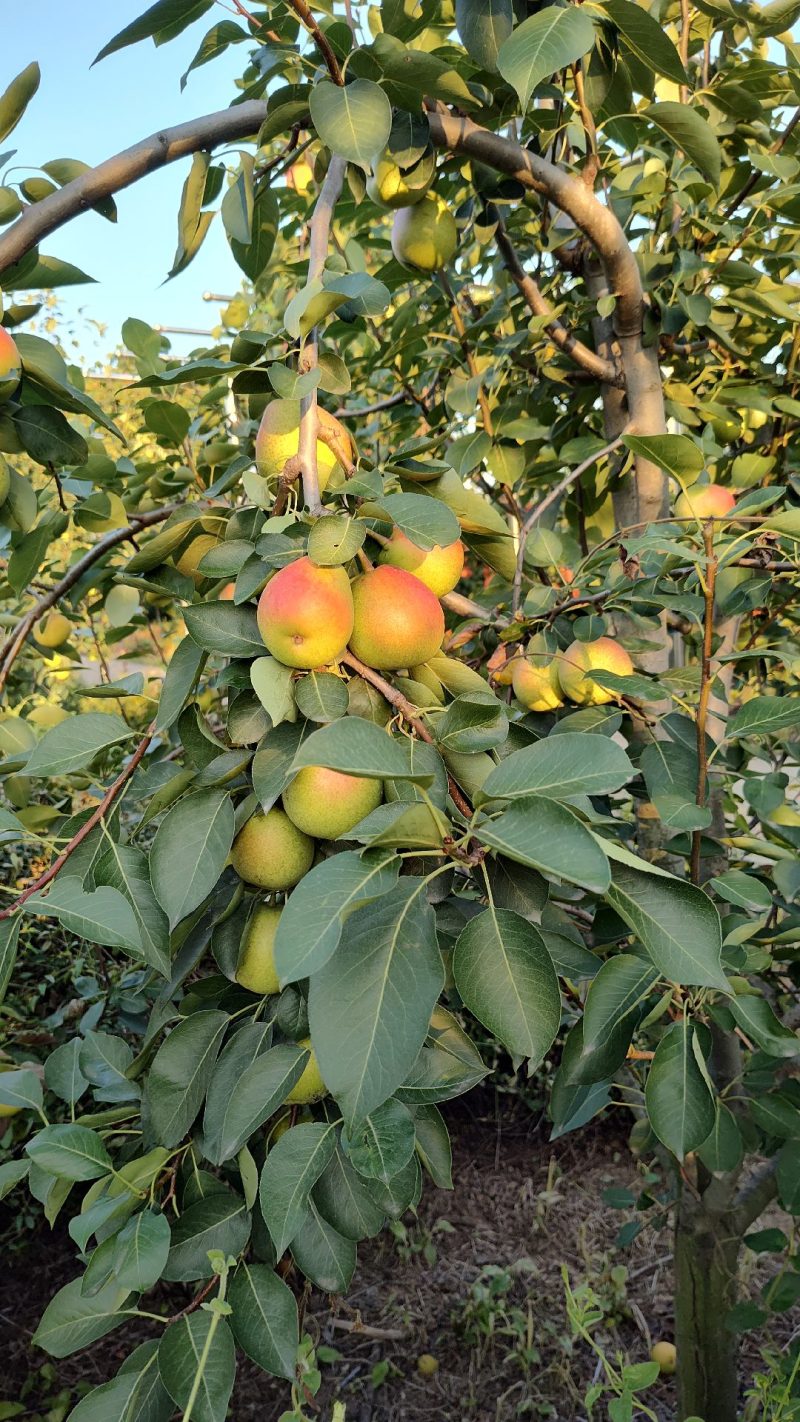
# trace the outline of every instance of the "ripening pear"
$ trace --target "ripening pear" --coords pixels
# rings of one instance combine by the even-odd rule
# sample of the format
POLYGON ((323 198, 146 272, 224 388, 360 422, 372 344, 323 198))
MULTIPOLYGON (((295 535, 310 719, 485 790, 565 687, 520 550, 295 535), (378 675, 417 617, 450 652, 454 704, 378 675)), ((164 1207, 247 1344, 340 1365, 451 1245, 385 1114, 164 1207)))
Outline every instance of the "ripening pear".
POLYGON ((283 792, 283 806, 290 819, 304 833, 320 839, 334 840, 344 835, 381 803, 383 796, 382 782, 377 779, 355 776, 322 767, 314 766, 301 769, 283 792))
POLYGON ((333 663, 343 654, 355 625, 353 595, 347 574, 342 567, 318 567, 305 556, 277 571, 260 594, 257 615, 259 631, 269 652, 284 665, 305 670, 333 663))
POLYGON ((674 1343, 664 1340, 654 1342, 650 1352, 651 1360, 658 1364, 662 1375, 671 1375, 676 1372, 677 1362, 677 1351, 674 1343))
POLYGON ((367 179, 367 193, 374 203, 388 209, 397 209, 418 204, 429 190, 435 171, 435 156, 430 149, 409 169, 402 169, 386 151, 376 162, 373 175, 367 179))
POLYGON ((36 706, 28 713, 27 720, 32 723, 44 729, 51 729, 67 718, 69 713, 61 707, 43 702, 36 706))
POLYGON ((443 640, 445 627, 442 608, 432 591, 410 572, 387 565, 381 565, 357 578, 352 585, 354 622, 350 645, 354 654, 369 666, 379 670, 398 670, 426 662, 437 653, 443 640))
POLYGON ((458 243, 458 233, 455 220, 448 206, 435 194, 428 192, 418 204, 397 210, 394 218, 391 239, 392 251, 398 262, 407 269, 422 273, 432 273, 446 265, 454 256, 458 243))
POLYGON ((179 572, 185 576, 191 577, 195 583, 200 583, 206 575, 198 571, 199 565, 203 557, 213 549, 217 547, 220 541, 217 537, 209 533, 199 533, 189 544, 175 561, 175 566, 179 572))
POLYGON ((305 1038, 297 1042, 299 1046, 309 1051, 310 1057, 298 1080, 286 1097, 286 1103, 301 1105, 307 1105, 320 1100, 329 1093, 320 1072, 316 1054, 313 1049, 310 1038, 305 1038))
POLYGON ((634 670, 632 661, 627 651, 613 638, 601 637, 593 641, 585 642, 575 641, 559 654, 557 661, 557 674, 562 691, 572 701, 580 705, 599 705, 608 703, 615 699, 614 693, 585 678, 586 673, 596 670, 605 670, 621 676, 630 675, 634 670))
POLYGON ((266 813, 257 812, 246 823, 235 838, 231 851, 230 862, 236 873, 246 882, 269 891, 285 890, 295 886, 309 870, 313 861, 315 849, 313 840, 298 829, 282 809, 274 808, 266 813))
POLYGON ((274 960, 274 946, 281 910, 264 904, 258 904, 254 910, 247 924, 243 938, 235 976, 238 983, 249 991, 263 995, 275 994, 281 990, 274 960))
POLYGON ((539 713, 555 710, 564 704, 558 672, 557 658, 552 657, 548 660, 541 658, 516 657, 511 661, 513 694, 528 709, 539 713))
POLYGON ((383 548, 379 558, 380 563, 403 569, 411 573, 422 582, 439 598, 452 591, 461 577, 464 561, 464 547, 459 539, 445 546, 436 545, 430 550, 419 548, 399 529, 395 529, 387 545, 383 548))
MULTIPOLYGON (((255 455, 258 472, 264 479, 279 479, 287 460, 298 454, 300 400, 276 400, 270 402, 264 410, 255 442, 255 455)), ((339 462, 332 448, 318 436, 316 448, 320 492, 324 492, 335 469, 339 467, 339 462)), ((350 434, 336 418, 321 406, 318 409, 319 426, 335 439, 347 456, 353 451, 350 434)))
POLYGON ((16 343, 5 328, 0 325, 0 401, 6 401, 14 394, 20 382, 22 371, 22 363, 16 343))
MULTIPOLYGON (((14 1116, 23 1109, 23 1107, 0 1103, 0 1119, 5 1119, 14 1116)), ((14 1063, 0 1063, 0 1074, 15 1071, 21 1069, 14 1063)))
POLYGON ((304 156, 295 161, 288 170, 286 174, 286 185, 302 196, 307 196, 314 182, 313 167, 304 156))
POLYGON ((704 486, 692 486, 678 497, 675 506, 675 513, 678 518, 714 519, 722 518, 731 513, 736 503, 735 497, 730 490, 721 485, 712 483, 704 486))
POLYGON ((42 646, 52 649, 57 648, 64 644, 69 636, 73 626, 66 617, 59 612, 50 612, 37 624, 36 633, 36 639, 42 646))

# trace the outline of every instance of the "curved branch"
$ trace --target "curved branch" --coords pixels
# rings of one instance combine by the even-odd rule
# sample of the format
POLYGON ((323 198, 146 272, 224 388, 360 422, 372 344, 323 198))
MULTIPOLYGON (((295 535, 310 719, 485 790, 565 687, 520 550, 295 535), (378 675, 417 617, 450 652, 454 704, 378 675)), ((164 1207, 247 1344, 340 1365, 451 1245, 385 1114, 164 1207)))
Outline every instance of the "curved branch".
POLYGON ((133 538, 145 528, 168 518, 180 505, 172 504, 159 509, 144 512, 122 528, 113 530, 89 549, 68 571, 18 622, 9 637, 0 649, 0 693, 3 689, 11 668, 35 624, 43 614, 56 605, 72 587, 76 585, 86 571, 118 544, 133 538))

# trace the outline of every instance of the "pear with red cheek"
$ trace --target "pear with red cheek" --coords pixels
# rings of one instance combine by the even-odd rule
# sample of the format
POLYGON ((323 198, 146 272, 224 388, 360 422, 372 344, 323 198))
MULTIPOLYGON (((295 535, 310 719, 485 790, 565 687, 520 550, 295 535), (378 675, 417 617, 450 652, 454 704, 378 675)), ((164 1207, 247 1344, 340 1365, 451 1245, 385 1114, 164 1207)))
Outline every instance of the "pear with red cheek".
POLYGON ((681 519, 695 518, 700 520, 724 518, 732 512, 736 503, 735 497, 730 490, 721 485, 712 483, 704 486, 693 485, 679 496, 675 505, 675 516, 681 519))
POLYGON ((381 552, 379 563, 403 569, 411 573, 428 587, 437 597, 441 597, 453 590, 461 577, 464 563, 464 547, 459 539, 446 546, 435 545, 431 550, 420 549, 399 529, 395 529, 390 540, 381 552))
POLYGON ((310 669, 331 663, 339 658, 345 650, 353 630, 354 612, 353 597, 347 573, 340 567, 318 567, 307 557, 303 557, 278 571, 269 581, 260 596, 257 613, 259 631, 268 650, 283 665, 303 669, 310 669))
POLYGON ((445 628, 443 611, 433 592, 412 573, 387 565, 381 565, 357 578, 352 585, 354 620, 350 646, 355 656, 375 670, 399 670, 426 662, 437 653, 443 640, 445 628))
POLYGON ((589 642, 575 641, 559 654, 557 661, 557 675, 563 693, 572 701, 580 705, 602 705, 615 700, 615 693, 586 678, 586 674, 595 671, 608 671, 621 676, 631 675, 635 669, 627 650, 611 637, 601 637, 589 642))
POLYGON ((0 326, 0 401, 8 400, 15 392, 20 382, 22 371, 22 363, 16 343, 4 327, 0 326))

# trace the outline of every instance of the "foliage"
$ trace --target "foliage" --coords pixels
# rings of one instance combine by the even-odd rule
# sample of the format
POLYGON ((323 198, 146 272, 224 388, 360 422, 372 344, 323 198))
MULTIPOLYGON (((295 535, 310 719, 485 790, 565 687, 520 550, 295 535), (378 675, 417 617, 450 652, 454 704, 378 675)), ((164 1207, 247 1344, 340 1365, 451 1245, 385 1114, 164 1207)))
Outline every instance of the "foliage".
MULTIPOLYGON (((473 1017, 530 1074, 561 1043, 548 1111, 557 1137, 614 1105, 632 1106, 636 1149, 660 1154, 683 1230, 723 1219, 726 1238, 741 1239, 770 1198, 799 1211, 800 1102, 787 1067, 798 1046, 787 1017, 796 998, 800 827, 794 807, 800 701, 791 692, 798 541, 795 121, 770 127, 798 90, 798 56, 790 39, 766 44, 793 21, 792 6, 586 4, 581 7, 407 6, 357 7, 356 28, 292 2, 213 25, 190 69, 242 45, 241 101, 199 132, 180 200, 174 274, 190 264, 218 210, 245 284, 214 344, 177 360, 159 334, 133 316, 122 330, 132 372, 120 415, 54 344, 23 330, 35 309, 16 297, 86 279, 34 243, 55 203, 85 203, 83 164, 49 163, 45 178, 1 187, 0 281, 20 363, 0 374, 5 646, 0 650, 2 831, 51 863, 0 913, 0 983, 4 988, 42 918, 55 921, 83 955, 122 954, 131 971, 44 1061, 11 1042, 0 1099, 11 1111, 2 1190, 28 1185, 51 1221, 68 1212, 81 1272, 49 1304, 35 1341, 59 1359, 142 1316, 162 1329, 75 1410, 84 1417, 225 1417, 239 1351, 291 1384, 295 1419, 314 1392, 315 1364, 297 1326, 301 1280, 342 1294, 355 1272, 357 1247, 418 1200, 424 1174, 451 1186, 450 1142, 440 1107, 487 1073, 467 1027, 473 1017), (339 589, 380 559, 399 530, 422 555, 461 536, 468 554, 459 590, 445 594, 444 653, 366 665, 345 648, 307 670, 266 654, 257 598, 301 565, 339 589), (265 897, 230 864, 235 837, 264 825, 299 770, 383 782, 383 802, 333 842, 288 830, 303 866, 269 891, 274 905, 291 889, 271 951, 279 990, 252 994, 236 977, 251 912, 265 897), (404 174, 436 157, 435 191, 459 226, 451 269, 412 275, 390 253, 389 219, 365 185, 383 148, 404 174), (274 398, 299 402, 297 444, 276 479, 253 463, 258 420, 274 398), (734 492, 735 508, 719 519, 671 516, 667 496, 711 484, 734 492), (139 1305, 161 1279, 195 1286, 189 1306, 170 1318, 139 1305), (64 640, 48 646, 40 616, 56 605, 69 623, 64 640), (327 427, 336 467, 322 487, 318 443, 327 427), (529 697, 518 679, 522 664, 548 683, 529 697), (584 680, 560 675, 585 656, 584 680)), ((161 0, 104 48, 168 41, 211 6, 161 0)), ((698 1321, 682 1288, 677 1328, 751 1326, 798 1296, 792 1254, 757 1312, 698 1321)), ((602 1361, 611 1417, 626 1418, 652 1375, 602 1361)), ((380 642, 391 614, 438 605, 407 572, 406 593, 374 615, 380 642)), ((0 98, 0 126, 9 133, 36 87, 29 70, 0 98)), ((573 1294, 571 1326, 591 1341, 594 1300, 573 1294)), ((687 1360, 680 1415, 700 1409, 687 1360)), ((113 219, 113 193, 90 190, 102 214, 113 219)), ((266 853, 256 875, 272 875, 281 855, 266 853)))

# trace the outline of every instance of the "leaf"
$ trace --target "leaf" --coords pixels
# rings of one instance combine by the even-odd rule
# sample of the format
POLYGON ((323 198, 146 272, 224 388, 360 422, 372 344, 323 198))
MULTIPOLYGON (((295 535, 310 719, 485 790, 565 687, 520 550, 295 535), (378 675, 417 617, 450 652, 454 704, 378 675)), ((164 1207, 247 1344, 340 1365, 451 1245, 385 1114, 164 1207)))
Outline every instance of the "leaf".
POLYGON ((51 777, 65 775, 89 765, 96 755, 109 746, 130 738, 132 731, 118 715, 91 712, 69 717, 48 731, 31 751, 24 774, 37 777, 51 777))
POLYGON ((208 1255, 210 1251, 220 1251, 226 1255, 237 1256, 246 1246, 250 1235, 251 1219, 245 1203, 241 1197, 225 1189, 189 1204, 172 1228, 169 1256, 163 1271, 163 1279, 170 1281, 196 1281, 212 1278, 213 1270, 208 1255))
POLYGON ((666 101, 647 106, 641 112, 641 116, 648 119, 664 133, 700 170, 703 175, 715 186, 719 185, 721 169, 721 149, 717 138, 709 123, 690 105, 666 101))
POLYGON ((654 966, 662 976, 675 983, 716 988, 728 993, 728 983, 721 967, 722 936, 719 915, 711 902, 702 891, 689 884, 666 875, 652 875, 619 862, 612 865, 612 882, 605 897, 641 942, 654 966))
POLYGON ((72 427, 62 412, 48 405, 30 405, 19 408, 14 417, 14 425, 26 452, 33 460, 42 465, 60 467, 85 464, 89 452, 87 444, 82 435, 72 427))
POLYGON ((263 1028, 242 1028, 227 1046, 217 1064, 207 1098, 203 1126, 203 1149, 209 1160, 218 1165, 234 1156, 254 1133, 283 1102, 300 1077, 308 1059, 305 1050, 293 1044, 282 1044, 260 1053, 250 1060, 254 1038, 244 1034, 259 1032, 263 1037, 263 1028))
POLYGON ((89 1128, 72 1124, 61 1124, 46 1127, 27 1143, 26 1150, 34 1163, 42 1169, 62 1179, 76 1181, 97 1179, 111 1170, 111 1158, 101 1138, 89 1128))
POLYGON ((291 1290, 275 1272, 263 1265, 242 1262, 234 1275, 229 1294, 232 1310, 231 1325, 236 1343, 251 1360, 271 1375, 295 1381, 295 1360, 299 1338, 297 1303, 291 1290))
POLYGON ((791 1058, 800 1054, 800 1039, 796 1033, 783 1025, 775 1015, 766 999, 747 993, 733 998, 726 1004, 737 1024, 748 1037, 770 1056, 781 1058, 791 1058))
POLYGON ((81 1295, 81 1279, 77 1278, 60 1289, 50 1302, 31 1341, 55 1358, 64 1358, 103 1337, 128 1319, 128 1315, 121 1311, 129 1295, 113 1281, 92 1296, 81 1295))
POLYGON ((452 1099, 469 1090, 488 1074, 479 1052, 455 1017, 439 1004, 432 1015, 428 1036, 411 1072, 397 1093, 397 1099, 410 1104, 431 1104, 452 1099))
POLYGON ((245 244, 233 239, 230 243, 232 253, 238 265, 252 282, 256 283, 268 266, 273 251, 279 223, 279 205, 274 192, 267 187, 256 197, 253 208, 250 240, 245 244))
POLYGON ((452 1153, 447 1127, 441 1114, 434 1105, 416 1106, 413 1110, 417 1139, 417 1153, 436 1186, 441 1189, 452 1189, 452 1153))
POLYGON ((136 954, 142 950, 138 924, 130 903, 120 892, 110 887, 100 887, 90 892, 84 891, 78 878, 66 876, 58 879, 45 894, 32 895, 24 906, 24 912, 55 918, 70 932, 91 942, 114 948, 121 948, 136 954))
POLYGON ((800 722, 800 697, 792 698, 782 697, 756 696, 741 706, 728 724, 727 735, 728 740, 735 740, 745 736, 759 736, 777 733, 800 722))
POLYGON ((249 606, 237 606, 229 601, 212 601, 184 607, 184 618, 189 634, 198 646, 206 651, 217 652, 232 658, 252 658, 264 655, 264 644, 258 630, 255 610, 249 606))
POLYGON ((199 1310, 167 1327, 158 1347, 159 1372, 163 1383, 177 1407, 186 1415, 185 1410, 193 1393, 195 1398, 191 1413, 192 1422, 223 1422, 228 1415, 228 1406, 236 1374, 235 1346, 230 1328, 225 1320, 203 1310, 199 1310), (199 1384, 195 1393, 196 1382, 199 1377, 199 1384))
POLYGON ((688 85, 689 80, 674 45, 656 19, 646 10, 629 0, 603 0, 603 8, 622 35, 629 48, 645 66, 679 85, 688 85))
MULTIPOLYGON (((373 1237, 379 1233, 384 1223, 384 1211, 371 1192, 375 1182, 368 1182, 357 1173, 338 1144, 313 1190, 313 1202, 324 1220, 346 1238, 356 1240, 373 1237)), ((414 1166, 413 1146, 408 1164, 414 1166)))
POLYGON ((153 1340, 138 1347, 123 1364, 115 1378, 86 1394, 69 1415, 68 1422, 106 1422, 110 1417, 116 1422, 167 1422, 173 1410, 172 1402, 161 1382, 157 1364, 157 1342, 153 1340))
POLYGON ((715 1102, 703 1063, 696 1031, 691 1023, 680 1021, 670 1026, 658 1046, 649 1070, 645 1087, 645 1102, 649 1120, 658 1139, 681 1161, 692 1151, 701 1146, 714 1128, 716 1113, 715 1102))
POLYGON ((633 1032, 642 1015, 645 1003, 658 979, 658 973, 650 964, 632 954, 618 953, 604 962, 590 985, 584 1009, 581 1054, 573 1069, 572 1079, 583 1084, 608 1080, 624 1062, 633 1032))
POLYGON ((549 875, 560 877, 599 893, 604 893, 609 886, 610 872, 605 854, 593 852, 600 848, 593 836, 570 811, 553 800, 538 796, 530 796, 513 804, 497 818, 480 822, 474 831, 480 842, 498 850, 508 858, 549 875))
POLYGON ((365 540, 367 532, 367 527, 364 521, 348 515, 333 515, 320 520, 312 527, 308 539, 308 556, 316 566, 341 566, 355 557, 365 540))
POLYGON ((266 811, 273 807, 292 777, 294 757, 306 734, 306 729, 303 724, 285 722, 270 731, 253 758, 251 769, 253 788, 262 809, 266 811))
POLYGON ((457 988, 467 1007, 513 1054, 530 1058, 534 1067, 541 1062, 555 1039, 561 1020, 561 999, 556 973, 540 932, 524 918, 510 910, 490 908, 471 919, 458 937, 453 958, 453 972, 457 988))
POLYGON ((89 1083, 81 1071, 79 1062, 82 1039, 77 1036, 54 1050, 46 1060, 44 1072, 44 1077, 47 1088, 69 1104, 74 1104, 84 1093, 89 1083))
POLYGON ((497 57, 497 66, 501 75, 518 94, 523 111, 527 109, 532 95, 541 82, 579 59, 592 48, 594 41, 594 27, 588 14, 574 7, 562 9, 551 5, 526 20, 513 31, 500 47, 497 57))
POLYGON ((498 747, 506 741, 508 734, 508 719, 505 708, 495 695, 488 690, 466 692, 456 697, 441 717, 436 720, 436 739, 443 752, 473 754, 498 747))
POLYGON ((433 1008, 444 983, 443 969, 437 944, 434 914, 425 894, 426 881, 410 877, 402 879, 394 890, 357 912, 337 953, 310 979, 309 1012, 311 1034, 322 1077, 341 1107, 348 1123, 363 1119, 384 1102, 405 1080, 424 1042, 433 1008))
POLYGON ((128 1079, 127 1073, 133 1061, 133 1051, 121 1037, 102 1032, 87 1031, 80 1051, 80 1068, 87 1080, 96 1088, 94 1094, 97 1101, 116 1102, 126 1102, 140 1099, 140 1089, 137 1082, 128 1079))
POLYGON ((27 1176, 29 1169, 29 1162, 23 1159, 5 1161, 0 1167, 0 1202, 27 1176))
POLYGON ((729 1108, 717 1100, 716 1118, 713 1130, 698 1150, 698 1154, 704 1165, 713 1172, 729 1172, 735 1170, 742 1160, 744 1150, 741 1133, 735 1118, 729 1108))
POLYGON ((284 1133, 269 1151, 262 1171, 259 1192, 261 1210, 279 1259, 292 1241, 308 1213, 310 1192, 329 1160, 335 1145, 334 1126, 321 1122, 299 1124, 284 1133))
POLYGON ((169 1147, 177 1145, 189 1130, 200 1108, 210 1081, 223 1036, 229 1021, 226 1013, 210 1010, 194 1013, 174 1027, 157 1052, 151 1067, 145 1092, 153 1133, 160 1144, 169 1147))
POLYGON ((43 1094, 40 1077, 35 1071, 25 1068, 0 1072, 0 1104, 14 1108, 38 1110, 42 1106, 43 1094))
POLYGON ((2 1004, 16 961, 17 949, 21 918, 17 915, 13 918, 0 922, 0 1004, 2 1004))
POLYGON ((547 796, 559 800, 576 795, 605 795, 620 789, 636 773, 626 754, 617 743, 602 735, 582 735, 574 742, 563 737, 540 740, 509 755, 489 774, 476 798, 479 804, 494 799, 518 799, 534 794, 547 796))
POLYGON ((295 684, 294 694, 297 707, 301 714, 312 721, 325 724, 340 718, 347 712, 349 701, 346 683, 339 677, 331 673, 312 671, 295 684))
POLYGON ((667 434, 655 436, 623 435, 623 444, 633 452, 658 465, 681 482, 693 480, 705 468, 705 459, 703 451, 695 441, 684 435, 667 434))
POLYGON ((309 105, 312 121, 321 140, 335 153, 371 171, 373 161, 386 145, 391 130, 392 110, 388 99, 378 84, 366 79, 357 79, 342 88, 325 79, 316 83, 311 90, 309 105))
POLYGON ((292 687, 292 670, 270 656, 260 656, 251 663, 250 678, 253 689, 274 726, 295 717, 296 713, 292 687))
POLYGON ((157 44, 159 31, 168 31, 169 39, 177 35, 211 8, 214 0, 157 0, 157 2, 121 31, 101 49, 93 62, 95 64, 107 56, 143 39, 155 37, 157 44))
POLYGON ((430 776, 421 775, 414 767, 406 742, 392 736, 385 730, 359 716, 346 716, 320 728, 307 737, 294 757, 293 769, 297 770, 305 766, 321 766, 358 776, 399 779, 417 779, 424 784, 430 783, 430 776))
POLYGON ((138 1293, 145 1292, 155 1284, 163 1273, 169 1252, 171 1235, 169 1222, 166 1215, 146 1209, 136 1214, 125 1224, 116 1237, 114 1248, 113 1267, 118 1284, 138 1293))
POLYGON ((513 11, 512 0, 456 0, 456 25, 459 37, 467 52, 479 67, 491 71, 496 71, 499 50, 510 34, 513 26, 513 11))
POLYGON ((226 864, 234 836, 234 811, 230 796, 222 790, 203 790, 184 796, 168 813, 157 831, 150 854, 150 875, 156 898, 167 914, 171 928, 180 922, 204 901, 216 884, 226 864))
POLYGON ((231 242, 235 241, 244 246, 248 245, 251 239, 254 208, 253 187, 254 158, 250 154, 243 150, 240 154, 240 165, 233 182, 224 194, 221 204, 221 213, 226 233, 231 242))
POLYGON ((349 1159, 360 1175, 387 1184, 411 1159, 415 1146, 415 1130, 411 1112, 397 1099, 390 1099, 369 1116, 359 1123, 345 1143, 349 1159))
POLYGON ((14 78, 0 97, 0 143, 10 134, 23 116, 28 104, 38 89, 41 75, 38 63, 33 61, 14 78))
POLYGON ((331 1293, 346 1293, 351 1282, 356 1262, 356 1247, 354 1242, 344 1237, 323 1219, 312 1203, 309 1212, 292 1242, 291 1251, 296 1264, 303 1274, 321 1289, 331 1293))
POLYGON ((94 881, 99 886, 107 886, 125 896, 133 912, 138 929, 139 943, 138 949, 147 963, 166 978, 170 976, 171 968, 168 919, 156 900, 151 883, 148 861, 143 851, 131 844, 108 843, 93 866, 94 881))
POLYGON ((333 855, 310 870, 289 897, 279 920, 274 947, 275 966, 282 986, 310 976, 324 966, 338 947, 345 922, 354 911, 379 898, 393 888, 398 878, 400 862, 383 854, 347 851, 333 855))
POLYGON ((450 508, 438 500, 433 502, 424 495, 412 493, 383 494, 377 501, 381 509, 385 510, 392 522, 419 548, 429 550, 437 546, 446 547, 460 538, 461 530, 458 520, 450 508))

